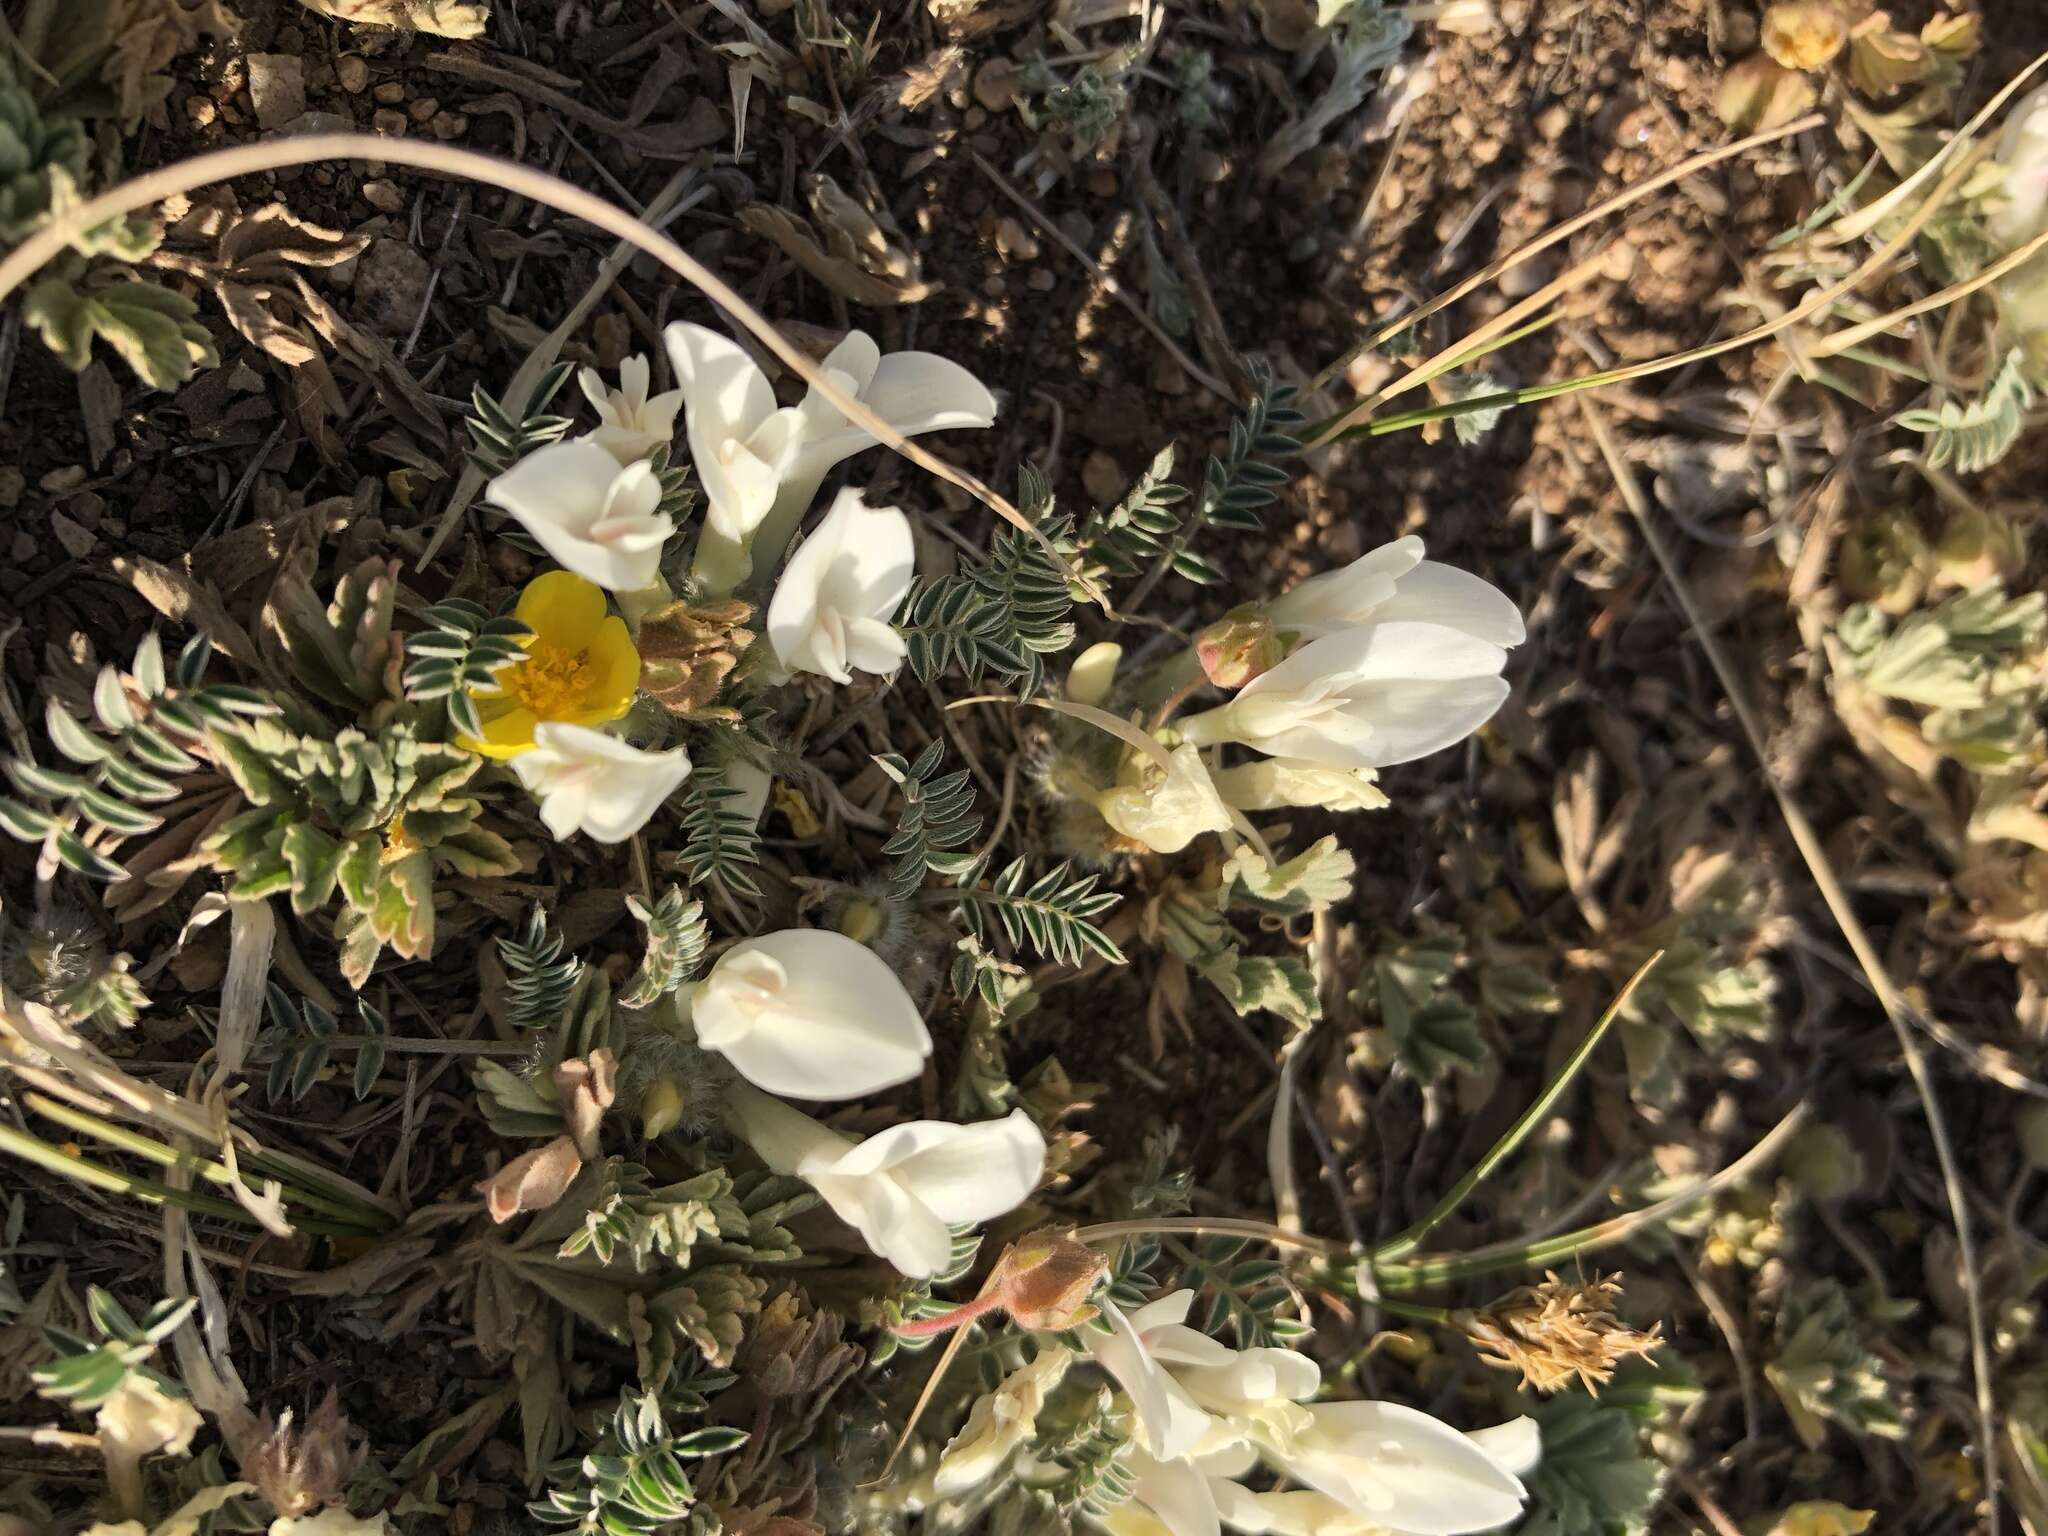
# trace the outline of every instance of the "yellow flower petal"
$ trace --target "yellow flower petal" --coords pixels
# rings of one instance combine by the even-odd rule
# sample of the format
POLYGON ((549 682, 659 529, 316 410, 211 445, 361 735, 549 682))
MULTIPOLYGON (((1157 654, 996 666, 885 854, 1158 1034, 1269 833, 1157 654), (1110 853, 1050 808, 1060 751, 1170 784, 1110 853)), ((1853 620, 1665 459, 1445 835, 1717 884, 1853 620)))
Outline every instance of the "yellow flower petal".
POLYGON ((623 620, 613 615, 598 626, 585 651, 592 672, 583 704, 588 710, 601 711, 596 718, 604 720, 615 719, 626 711, 638 690, 641 663, 639 654, 623 620))
POLYGON ((493 759, 509 759, 531 749, 534 744, 534 734, 538 721, 532 711, 520 707, 483 720, 484 735, 481 740, 464 736, 459 742, 463 746, 493 759))
POLYGON ((539 638, 569 652, 584 651, 606 620, 606 600, 602 588, 568 571, 555 570, 535 578, 524 588, 516 608, 516 617, 534 631, 539 638))

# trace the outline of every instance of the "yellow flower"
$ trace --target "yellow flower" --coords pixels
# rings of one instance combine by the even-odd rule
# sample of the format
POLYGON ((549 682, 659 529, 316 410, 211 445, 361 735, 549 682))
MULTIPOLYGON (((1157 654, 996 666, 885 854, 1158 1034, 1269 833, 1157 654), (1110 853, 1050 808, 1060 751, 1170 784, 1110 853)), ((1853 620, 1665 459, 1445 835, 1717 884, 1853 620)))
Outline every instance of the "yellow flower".
POLYGON ((530 582, 521 594, 515 616, 534 633, 526 645, 527 657, 497 673, 493 692, 472 694, 485 732, 482 739, 463 738, 464 746, 494 758, 509 759, 532 749, 537 724, 555 722, 594 727, 622 716, 630 706, 639 685, 640 659, 623 619, 607 614, 604 591, 594 584, 568 571, 551 571, 530 582))

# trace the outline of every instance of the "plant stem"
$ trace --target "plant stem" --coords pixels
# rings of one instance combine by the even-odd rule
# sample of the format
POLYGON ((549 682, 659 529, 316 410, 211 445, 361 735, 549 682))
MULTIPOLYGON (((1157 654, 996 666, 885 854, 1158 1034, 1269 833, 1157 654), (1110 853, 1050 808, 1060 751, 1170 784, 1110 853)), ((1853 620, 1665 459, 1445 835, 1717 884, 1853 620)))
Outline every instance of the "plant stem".
MULTIPOLYGON (((148 1205, 173 1204, 193 1214, 249 1223, 254 1219, 237 1204, 197 1195, 71 1154, 0 1123, 0 1150, 86 1185, 110 1192, 126 1194, 148 1205)), ((308 1232, 333 1236, 376 1236, 376 1232, 357 1225, 303 1217, 294 1223, 308 1232)))
POLYGON ((1423 1239, 1446 1219, 1519 1148, 1531 1132, 1547 1117, 1589 1059, 1633 993, 1664 954, 1659 949, 1636 971, 1547 1087, 1485 1155, 1451 1189, 1426 1216, 1410 1228, 1373 1252, 1370 1259, 1376 1264, 1403 1259, 1418 1247, 1423 1239))
POLYGON ((1336 1257, 1349 1251, 1343 1243, 1286 1230, 1272 1223, 1234 1218, 1172 1218, 1145 1218, 1096 1224, 1078 1229, 1073 1235, 1075 1242, 1091 1244, 1129 1236, 1177 1234, 1199 1236, 1241 1236, 1336 1257))
POLYGON ((1676 1215, 1766 1166, 1808 1117, 1811 1105, 1802 1100, 1750 1149, 1726 1167, 1699 1180, 1671 1197, 1606 1221, 1541 1240, 1498 1244, 1463 1254, 1371 1267, 1383 1301, 1387 1294, 1437 1286, 1494 1273, 1554 1263, 1621 1242, 1676 1215))
MULTIPOLYGON (((224 1165, 171 1147, 139 1133, 61 1103, 39 1093, 25 1093, 23 1101, 39 1113, 72 1130, 84 1133, 165 1168, 181 1167, 215 1185, 232 1186, 233 1180, 224 1165)), ((367 1213, 355 1207, 281 1182, 281 1193, 287 1200, 342 1219, 350 1223, 375 1229, 389 1225, 381 1213, 367 1213)), ((247 1160, 255 1167, 254 1156, 247 1160)))

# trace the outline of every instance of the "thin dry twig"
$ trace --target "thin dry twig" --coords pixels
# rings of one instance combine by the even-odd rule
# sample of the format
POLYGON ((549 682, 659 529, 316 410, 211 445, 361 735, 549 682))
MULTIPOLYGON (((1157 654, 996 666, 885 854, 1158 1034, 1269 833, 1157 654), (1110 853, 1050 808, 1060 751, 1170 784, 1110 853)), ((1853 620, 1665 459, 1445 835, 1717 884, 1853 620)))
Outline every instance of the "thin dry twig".
POLYGON ((1196 363, 1112 274, 1106 271, 1060 228, 1003 177, 979 152, 970 151, 972 161, 985 176, 1044 232, 1080 261, 1103 290, 1138 320, 1171 355, 1188 376, 1235 409, 1244 403, 1225 383, 1196 363))

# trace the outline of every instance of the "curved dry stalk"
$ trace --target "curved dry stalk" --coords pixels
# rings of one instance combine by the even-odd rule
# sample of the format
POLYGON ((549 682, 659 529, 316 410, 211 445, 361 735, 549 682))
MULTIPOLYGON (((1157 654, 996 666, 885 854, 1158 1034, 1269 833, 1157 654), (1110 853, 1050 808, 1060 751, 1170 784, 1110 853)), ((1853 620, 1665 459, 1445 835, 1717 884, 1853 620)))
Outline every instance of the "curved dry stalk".
POLYGON ((1848 243, 1869 232, 1906 201, 1919 184, 1934 173, 1944 160, 1972 142, 1980 129, 2048 59, 2048 51, 2038 55, 1998 92, 1921 167, 1869 206, 1846 215, 1815 235, 1814 243, 1823 249, 1848 243))
POLYGON ((1957 1238, 1968 1317, 1988 1529, 1997 1529, 2000 1497, 1995 1404, 1977 1251, 1954 1145, 1924 1057, 1909 1025, 1915 1013, 1896 986, 1832 866, 1819 835, 1772 769, 1763 726, 1713 628, 1697 606, 1634 473, 1616 443, 1606 420, 1589 399, 1580 401, 1583 413, 1621 494, 1727 696, 1808 870, 1891 1024, 1927 1121, 1957 1238))
MULTIPOLYGON (((1825 123, 1823 115, 1811 112, 1779 128, 1765 131, 1689 157, 1550 229, 1528 243, 1492 261, 1416 309, 1393 318, 1316 375, 1307 394, 1323 388, 1357 358, 1572 235, 1664 187, 1750 149, 1778 141, 1825 123)), ((1370 402, 1361 402, 1341 414, 1326 432, 1317 433, 1316 442, 1325 442, 1344 429, 1370 402)))
POLYGON ((1071 568, 1029 518, 976 476, 948 464, 897 431, 881 417, 837 385, 732 288, 666 236, 596 195, 533 167, 441 143, 350 133, 332 133, 257 142, 211 152, 133 178, 59 214, 0 261, 0 302, 86 228, 231 178, 327 160, 372 160, 411 166, 509 190, 586 222, 646 252, 741 322, 768 350, 849 419, 909 461, 968 492, 1036 540, 1060 571, 1108 613, 1114 612, 1102 588, 1071 568))
MULTIPOLYGON (((1818 315, 1874 277, 1906 253, 1921 229, 1979 164, 1978 154, 1967 155, 1896 232, 1844 279, 1809 296, 1795 307, 1747 331, 1676 353, 1567 379, 1370 420, 1346 430, 1342 435, 1378 435, 1477 410, 1531 403, 1667 372, 1766 341, 1818 315)), ((1384 396, 1383 391, 1361 403, 1368 406, 1384 396)))
POLYGON ((1811 351, 1817 357, 1829 357, 1854 348, 1868 339, 1919 315, 1943 308, 1975 293, 2009 272, 2026 264, 2048 247, 2048 232, 2044 232, 2008 253, 1973 276, 1888 313, 1828 335, 1812 344, 1811 351))

